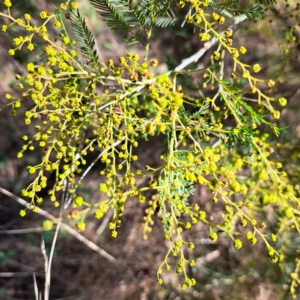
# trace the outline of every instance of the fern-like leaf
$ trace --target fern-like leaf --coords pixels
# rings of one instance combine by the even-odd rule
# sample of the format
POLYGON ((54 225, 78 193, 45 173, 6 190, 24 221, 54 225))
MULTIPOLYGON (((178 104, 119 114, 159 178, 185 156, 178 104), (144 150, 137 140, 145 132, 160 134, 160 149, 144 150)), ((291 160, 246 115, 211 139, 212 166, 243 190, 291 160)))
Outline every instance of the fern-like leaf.
POLYGON ((90 0, 91 5, 95 8, 98 13, 102 16, 104 21, 111 29, 116 30, 126 29, 128 30, 130 26, 130 22, 127 22, 123 14, 124 12, 128 11, 129 7, 129 1, 128 3, 128 7, 125 6, 126 2, 122 1, 114 0, 115 1, 103 0, 90 0))
POLYGON ((173 17, 169 17, 162 16, 158 17, 156 21, 156 25, 159 27, 165 28, 166 27, 174 26, 177 20, 177 18, 173 17))
POLYGON ((100 63, 99 58, 96 51, 94 50, 95 44, 95 40, 93 35, 88 28, 85 21, 81 16, 78 10, 77 10, 75 14, 73 11, 71 19, 71 23, 76 40, 81 52, 82 56, 83 63, 90 66, 94 69, 98 68, 100 63))
POLYGON ((277 0, 257 0, 254 2, 260 3, 262 5, 267 6, 265 5, 277 4, 277 0))
POLYGON ((209 108, 209 103, 207 102, 203 102, 201 106, 198 110, 199 111, 197 111, 190 115, 190 119, 193 120, 197 120, 202 117, 206 112, 207 114, 207 112, 209 108))
POLYGON ((253 5, 252 3, 248 3, 241 11, 243 13, 247 16, 247 18, 251 19, 258 18, 262 18, 263 15, 265 11, 263 6, 261 5, 253 5))
POLYGON ((236 15, 239 14, 244 14, 250 19, 257 18, 261 18, 263 15, 265 10, 264 7, 271 4, 275 4, 277 0, 258 0, 250 1, 243 7, 240 6, 240 1, 238 0, 211 0, 210 4, 209 5, 215 10, 220 12, 221 13, 225 10, 230 12, 236 15), (257 5, 254 3, 258 3, 257 5))
POLYGON ((111 29, 116 30, 124 29, 128 30, 134 28, 138 29, 131 31, 131 37, 125 40, 130 43, 138 42, 142 29, 145 30, 145 26, 150 27, 154 26, 163 27, 173 26, 177 20, 170 7, 172 1, 168 0, 163 1, 153 0, 142 0, 133 7, 133 0, 90 0, 91 4, 102 17, 104 21, 111 29))

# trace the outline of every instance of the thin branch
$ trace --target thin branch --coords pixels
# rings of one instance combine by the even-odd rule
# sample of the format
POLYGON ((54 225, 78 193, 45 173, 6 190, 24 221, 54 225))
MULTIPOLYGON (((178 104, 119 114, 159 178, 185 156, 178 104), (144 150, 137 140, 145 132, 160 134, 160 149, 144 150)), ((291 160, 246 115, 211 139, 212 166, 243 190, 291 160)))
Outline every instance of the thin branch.
POLYGON ((44 240, 43 236, 42 235, 41 250, 44 258, 45 266, 44 264, 45 279, 44 296, 45 300, 49 300, 47 299, 47 295, 49 295, 50 287, 51 286, 47 284, 47 271, 49 267, 48 262, 48 257, 46 252, 44 240))
POLYGON ((35 273, 33 273, 34 288, 35 296, 36 300, 38 300, 38 289, 36 279, 35 273))
MULTIPOLYGON (((119 141, 117 141, 112 145, 100 153, 97 157, 88 167, 84 172, 75 186, 74 191, 75 192, 80 185, 85 176, 87 175, 92 168, 100 158, 103 154, 107 153, 110 149, 115 147, 117 146, 125 140, 125 137, 124 137, 119 141)), ((72 196, 69 196, 68 200, 64 202, 64 209, 66 209, 70 204, 72 200, 72 196)))
POLYGON ((114 211, 112 210, 111 210, 107 212, 101 224, 97 230, 95 234, 94 240, 96 240, 103 232, 107 227, 107 225, 110 220, 112 216, 114 211))
MULTIPOLYGON (((181 64, 177 66, 174 70, 172 70, 167 73, 168 75, 174 72, 175 71, 176 72, 180 71, 190 64, 196 62, 218 41, 218 38, 214 36, 210 41, 206 42, 202 48, 198 50, 198 52, 187 58, 182 60, 181 64)), ((243 14, 241 16, 235 17, 234 22, 234 23, 228 28, 234 30, 237 25, 247 19, 247 16, 243 14)), ((223 31, 222 33, 219 34, 223 34, 223 31)))
POLYGON ((17 277, 26 277, 32 273, 30 272, 0 272, 0 277, 2 278, 17 277))
MULTIPOLYGON (((68 233, 72 235, 77 239, 83 243, 88 247, 96 252, 108 260, 113 263, 117 260, 116 259, 104 250, 99 247, 94 243, 83 236, 74 229, 72 228, 68 225, 64 223, 61 223, 61 227, 65 229, 68 233)), ((28 208, 32 207, 32 205, 23 199, 18 197, 5 189, 4 189, 0 187, 0 192, 12 198, 18 202, 20 204, 28 208)), ((39 214, 55 223, 57 223, 59 220, 44 210, 40 208, 39 208, 37 212, 39 214)))
POLYGON ((50 288, 51 272, 51 268, 54 252, 58 234, 61 223, 62 211, 63 211, 61 208, 60 217, 60 218, 57 224, 57 226, 54 235, 51 248, 49 257, 48 262, 48 269, 46 270, 45 287, 45 293, 44 300, 48 300, 50 295, 50 288), (46 292, 47 290, 47 294, 46 292))
POLYGON ((6 230, 0 230, 0 234, 17 234, 34 233, 38 233, 43 231, 43 228, 41 227, 38 227, 34 228, 28 228, 22 229, 6 230))

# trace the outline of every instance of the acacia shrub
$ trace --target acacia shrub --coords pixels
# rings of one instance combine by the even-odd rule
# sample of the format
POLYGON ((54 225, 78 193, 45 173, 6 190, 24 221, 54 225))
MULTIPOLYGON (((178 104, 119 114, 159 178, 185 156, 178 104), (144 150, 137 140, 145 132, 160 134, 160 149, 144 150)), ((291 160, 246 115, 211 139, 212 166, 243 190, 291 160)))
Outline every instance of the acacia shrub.
MULTIPOLYGON (((182 290, 195 285, 197 281, 186 271, 195 265, 195 260, 186 257, 186 250, 195 248, 194 242, 184 233, 200 222, 206 226, 208 238, 215 243, 221 233, 226 235, 236 249, 241 249, 244 243, 256 244, 259 238, 266 246, 266 253, 274 263, 284 260, 282 251, 273 247, 278 235, 288 224, 294 230, 299 231, 299 187, 293 179, 292 170, 285 170, 278 154, 285 145, 278 138, 282 130, 278 125, 281 107, 286 106, 288 100, 277 93, 275 78, 259 76, 260 63, 247 64, 242 57, 247 55, 246 46, 234 44, 237 26, 241 26, 246 19, 260 19, 268 5, 275 5, 272 1, 261 1, 244 5, 233 1, 166 1, 161 3, 145 0, 135 4, 131 2, 90 0, 91 4, 112 29, 129 31, 128 43, 140 42, 143 47, 143 55, 128 51, 121 57, 101 61, 95 49, 95 40, 79 10, 76 1, 63 2, 51 12, 41 10, 39 24, 34 23, 30 14, 14 19, 12 1, 4 0, 6 10, 0 14, 5 23, 1 28, 4 33, 19 27, 24 34, 13 38, 14 47, 7 52, 13 56, 22 48, 39 51, 43 62, 26 64, 27 74, 15 74, 22 97, 5 94, 14 116, 25 101, 31 101, 32 107, 26 110, 24 121, 36 131, 32 136, 23 135, 24 145, 18 154, 19 158, 39 147, 41 155, 39 164, 27 166, 28 173, 33 175, 32 183, 22 189, 21 194, 29 199, 30 205, 19 212, 23 218, 29 209, 36 213, 44 199, 40 195, 41 190, 46 189, 55 207, 61 206, 65 209, 72 205, 71 217, 75 220, 78 231, 85 231, 87 213, 93 212, 96 219, 101 219, 110 210, 114 211, 109 226, 112 236, 117 237, 126 203, 130 197, 146 205, 143 230, 145 239, 152 230, 154 214, 159 215, 165 239, 169 242, 169 249, 157 273, 158 284, 163 284, 163 272, 170 269, 170 255, 177 258, 176 272, 183 275, 182 290), (163 74, 158 59, 149 55, 154 27, 165 28, 179 22, 191 28, 199 43, 199 51, 172 68, 163 74), (143 139, 158 135, 164 138, 164 149, 159 166, 144 165, 135 151, 143 139), (106 197, 98 203, 88 203, 81 195, 82 181, 98 161, 105 165, 99 174, 106 179, 99 181, 99 189, 106 197), (210 211, 206 211, 200 203, 189 201, 197 185, 209 190, 210 211), (279 216, 276 225, 267 230, 268 221, 260 212, 270 206, 279 216), (194 63, 206 53, 210 53, 210 60, 206 66, 200 67, 194 63), (97 152, 95 161, 87 165, 87 158, 90 152, 97 152), (50 189, 47 183, 50 174, 55 175, 55 184, 50 189), (70 22, 75 39, 71 39, 65 25, 70 22), (57 28, 57 35, 49 35, 48 26, 57 28), (140 170, 132 166, 139 161, 140 170), (179 19, 185 10, 184 20, 179 19)), ((291 288, 294 295, 299 278, 293 272, 291 288)), ((287 44, 295 41, 294 28, 287 35, 287 44)), ((54 222, 47 221, 44 228, 51 229, 54 222)))

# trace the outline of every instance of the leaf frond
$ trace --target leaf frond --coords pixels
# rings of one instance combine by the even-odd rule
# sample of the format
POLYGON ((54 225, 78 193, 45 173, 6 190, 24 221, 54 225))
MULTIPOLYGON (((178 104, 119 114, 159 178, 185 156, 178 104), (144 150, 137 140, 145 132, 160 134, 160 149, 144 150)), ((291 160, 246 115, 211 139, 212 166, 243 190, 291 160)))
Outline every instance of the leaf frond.
POLYGON ((159 27, 165 28, 166 27, 174 26, 177 20, 177 18, 170 17, 166 17, 162 16, 163 17, 158 17, 156 21, 156 25, 159 27))
POLYGON ((250 1, 243 7, 241 7, 240 2, 239 0, 212 0, 209 5, 213 8, 212 9, 221 13, 225 10, 234 14, 235 15, 241 14, 245 14, 249 19, 260 18, 264 15, 265 10, 265 6, 276 3, 276 0, 260 0, 250 1))
POLYGON ((72 12, 72 14, 71 23, 76 40, 81 53, 83 62, 88 65, 92 67, 94 69, 99 67, 99 58, 96 51, 94 50, 95 46, 95 40, 93 35, 89 29, 88 28, 85 21, 81 16, 78 10, 77 9, 76 13, 72 12))
POLYGON ((277 4, 277 0, 255 0, 256 3, 260 3, 260 4, 265 6, 268 5, 277 4))
POLYGON ((109 0, 90 0, 91 4, 102 17, 107 26, 114 30, 120 30, 124 29, 128 30, 130 26, 130 22, 127 22, 125 17, 124 16, 125 12, 130 10, 130 6, 133 4, 129 1, 109 0))

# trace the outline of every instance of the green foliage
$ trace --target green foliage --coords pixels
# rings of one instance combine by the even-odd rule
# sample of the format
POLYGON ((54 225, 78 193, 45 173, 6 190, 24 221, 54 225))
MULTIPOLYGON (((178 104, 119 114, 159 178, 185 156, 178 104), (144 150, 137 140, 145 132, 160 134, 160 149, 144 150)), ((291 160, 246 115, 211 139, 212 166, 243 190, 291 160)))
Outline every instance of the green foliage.
MULTIPOLYGON (((214 0, 209 3, 210 6, 215 10, 221 13, 225 11, 229 12, 235 15, 245 14, 249 19, 259 18, 263 18, 262 17, 264 13, 264 6, 272 3, 272 1, 270 1, 270 3, 262 3, 266 1, 258 1, 260 4, 257 5, 251 1, 242 7, 240 6, 240 2, 239 0, 235 0, 223 1, 214 0)), ((275 1, 274 1, 275 4, 277 2, 275 1)))
MULTIPOLYGON (((99 220, 111 209, 113 213, 109 228, 113 237, 117 237, 127 200, 138 201, 147 205, 144 218, 144 238, 148 236, 154 224, 153 217, 156 213, 160 217, 165 239, 170 247, 157 273, 158 284, 163 284, 163 269, 170 270, 170 255, 177 257, 176 273, 183 275, 182 289, 194 286, 197 281, 189 271, 196 263, 185 255, 196 246, 186 232, 200 223, 207 229, 206 234, 214 243, 221 231, 238 251, 246 243, 255 245, 259 238, 266 246, 266 253, 273 262, 283 262, 283 250, 275 246, 276 235, 289 223, 291 230, 300 232, 299 215, 299 187, 294 183, 295 170, 282 170, 282 163, 276 154, 283 146, 277 138, 281 131, 276 122, 280 116, 279 107, 287 105, 287 100, 275 94, 276 79, 259 77, 260 65, 244 63, 247 50, 244 46, 233 45, 235 25, 249 18, 261 18, 267 5, 274 1, 261 1, 256 5, 251 2, 240 8, 240 1, 162 1, 144 0, 134 5, 131 1, 90 0, 92 5, 111 29, 129 29, 132 34, 131 42, 140 40, 142 31, 146 33, 142 61, 139 54, 128 52, 121 57, 112 57, 108 62, 100 61, 95 50, 95 40, 79 10, 76 2, 61 3, 53 14, 42 10, 39 25, 34 25, 29 14, 22 19, 15 19, 11 13, 11 1, 5 0, 6 11, 0 15, 11 23, 2 27, 4 33, 16 25, 26 32, 13 40, 15 47, 8 52, 11 56, 24 46, 31 52, 35 44, 46 43, 42 48, 45 58, 42 64, 28 63, 26 76, 16 75, 23 97, 5 95, 14 115, 25 99, 30 99, 32 107, 25 112, 25 123, 34 125, 34 136, 24 136, 24 145, 18 155, 20 159, 28 151, 38 148, 41 156, 40 164, 27 166, 28 173, 33 175, 33 182, 22 190, 22 195, 29 198, 31 206, 26 209, 36 211, 44 200, 38 192, 47 188, 50 199, 55 207, 72 204, 71 218, 76 221, 77 230, 82 231, 86 228, 85 218, 91 212, 99 220), (188 8, 184 26, 191 26, 200 48, 199 57, 207 52, 211 60, 204 68, 197 68, 194 58, 177 66, 174 60, 169 59, 170 72, 162 74, 157 58, 149 58, 152 30, 156 26, 163 27, 172 26, 177 19, 171 7, 188 8), (147 140, 153 136, 164 137, 165 152, 160 156, 160 165, 156 167, 144 164, 134 152, 142 139, 147 140), (99 190, 105 198, 97 203, 86 203, 80 193, 82 181, 97 162, 104 164, 100 174, 104 180, 99 180, 99 190), (267 220, 261 213, 268 206, 280 216, 270 231, 265 231, 267 220), (204 200, 211 202, 211 211, 206 211, 202 201, 192 197, 197 187, 206 190, 209 196, 204 200), (76 41, 70 39, 61 15, 70 10, 71 27, 76 41), (48 34, 47 25, 60 29, 60 41, 48 34), (96 160, 87 166, 88 154, 97 151, 96 160), (49 173, 55 176, 55 186, 48 187, 49 173), (137 171, 133 164, 136 160, 140 163, 137 171), (193 63, 196 67, 182 70, 193 63)), ((291 290, 296 295, 297 279, 295 275, 291 290)), ((20 215, 25 216, 27 210, 21 210, 20 215)), ((50 223, 44 227, 51 228, 50 223)))
POLYGON ((140 39, 140 35, 142 31, 148 31, 150 27, 156 26, 164 28, 166 27, 173 26, 177 20, 171 8, 171 2, 167 1, 162 2, 155 0, 142 0, 134 6, 133 5, 132 1, 127 1, 115 0, 111 1, 107 0, 90 0, 91 4, 102 17, 106 24, 113 30, 130 30, 131 37, 126 40, 131 43, 136 42, 140 39))
POLYGON ((77 45, 80 49, 85 65, 89 65, 94 69, 98 69, 100 65, 99 58, 95 49, 95 42, 94 38, 92 34, 89 30, 84 19, 82 18, 78 9, 77 8, 76 13, 72 13, 71 18, 71 24, 73 28, 73 32, 76 38, 77 44, 77 45))
POLYGON ((91 4, 94 6, 98 13, 102 16, 104 21, 108 24, 107 25, 113 29, 118 30, 123 29, 127 29, 130 27, 130 23, 126 21, 125 16, 124 18, 123 13, 129 11, 130 9, 131 4, 130 2, 126 3, 125 1, 121 1, 117 0, 118 1, 100 0, 90 0, 91 4))

